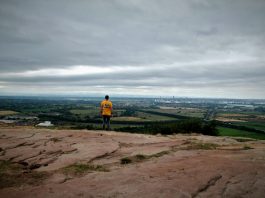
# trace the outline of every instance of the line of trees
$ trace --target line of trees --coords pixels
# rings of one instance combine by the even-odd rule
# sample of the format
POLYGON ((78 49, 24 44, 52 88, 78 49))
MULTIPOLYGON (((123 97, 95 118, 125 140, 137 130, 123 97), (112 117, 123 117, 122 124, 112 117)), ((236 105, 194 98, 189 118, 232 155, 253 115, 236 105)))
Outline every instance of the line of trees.
POLYGON ((129 132, 136 133, 157 134, 161 134, 166 135, 178 133, 199 133, 207 135, 214 135, 214 136, 218 135, 218 130, 217 130, 215 121, 213 121, 205 122, 199 119, 193 119, 181 120, 172 122, 170 123, 160 123, 162 122, 157 123, 153 123, 147 124, 142 127, 125 127, 117 129, 119 131, 129 132))

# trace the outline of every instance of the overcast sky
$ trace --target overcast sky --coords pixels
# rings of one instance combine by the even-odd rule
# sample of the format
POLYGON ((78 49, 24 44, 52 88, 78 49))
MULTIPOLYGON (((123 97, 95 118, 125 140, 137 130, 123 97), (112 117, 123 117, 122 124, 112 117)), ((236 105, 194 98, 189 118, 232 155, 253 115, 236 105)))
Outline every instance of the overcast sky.
POLYGON ((243 98, 265 98, 265 0, 134 0, 0 0, 0 95, 37 95, 41 94, 72 95, 100 95, 109 94, 113 96, 128 95, 210 97, 243 98))

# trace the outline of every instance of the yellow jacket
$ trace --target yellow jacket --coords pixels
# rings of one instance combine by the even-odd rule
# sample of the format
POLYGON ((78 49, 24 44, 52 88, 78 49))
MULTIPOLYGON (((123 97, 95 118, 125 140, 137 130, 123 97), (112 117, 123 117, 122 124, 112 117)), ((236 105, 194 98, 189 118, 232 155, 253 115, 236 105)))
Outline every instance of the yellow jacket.
POLYGON ((101 114, 104 115, 111 116, 112 114, 112 102, 108 100, 103 100, 101 103, 101 114))

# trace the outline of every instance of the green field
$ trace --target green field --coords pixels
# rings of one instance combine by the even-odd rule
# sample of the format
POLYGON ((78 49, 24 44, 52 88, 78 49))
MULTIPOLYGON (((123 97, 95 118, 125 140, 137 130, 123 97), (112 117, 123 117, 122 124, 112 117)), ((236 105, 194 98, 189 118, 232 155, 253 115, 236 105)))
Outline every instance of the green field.
POLYGON ((129 122, 134 121, 146 122, 155 121, 162 121, 177 120, 176 118, 172 118, 170 117, 157 115, 149 113, 141 112, 136 111, 135 116, 123 116, 113 117, 112 120, 119 121, 125 121, 129 122))
POLYGON ((87 117, 85 116, 94 117, 100 115, 100 110, 97 108, 92 108, 94 109, 90 108, 92 109, 74 109, 70 110, 71 113, 77 115, 78 115, 82 118, 87 117))
POLYGON ((139 117, 127 116, 122 116, 118 117, 115 117, 111 118, 111 120, 116 121, 128 121, 126 122, 135 121, 145 121, 145 120, 139 117))
POLYGON ((220 136, 224 136, 239 137, 245 137, 249 138, 260 139, 265 140, 265 134, 256 133, 252 132, 250 132, 234 129, 223 127, 217 127, 220 136))
POLYGON ((230 111, 232 112, 226 111, 219 111, 216 115, 216 117, 221 117, 228 118, 241 119, 246 121, 255 119, 260 120, 264 120, 264 118, 265 114, 261 112, 253 111, 244 112, 240 111, 241 112, 230 111))
POLYGON ((236 122, 235 125, 244 126, 256 129, 265 131, 265 122, 236 122))
MULTIPOLYGON (((91 118, 95 117, 100 116, 100 109, 97 107, 92 107, 85 109, 86 108, 82 109, 72 109, 69 111, 73 114, 78 115, 82 118, 87 117, 85 116, 93 117, 91 118)), ((114 110, 113 114, 115 115, 113 116, 120 116, 122 112, 126 111, 124 110, 116 109, 118 110, 114 110)))
POLYGON ((157 115, 149 113, 141 112, 137 112, 137 117, 141 118, 144 121, 163 121, 174 120, 178 120, 175 118, 165 116, 157 115))
POLYGON ((165 113, 175 115, 185 116, 192 117, 202 118, 204 116, 205 110, 200 109, 196 108, 173 108, 171 109, 149 109, 152 111, 161 113, 165 113))

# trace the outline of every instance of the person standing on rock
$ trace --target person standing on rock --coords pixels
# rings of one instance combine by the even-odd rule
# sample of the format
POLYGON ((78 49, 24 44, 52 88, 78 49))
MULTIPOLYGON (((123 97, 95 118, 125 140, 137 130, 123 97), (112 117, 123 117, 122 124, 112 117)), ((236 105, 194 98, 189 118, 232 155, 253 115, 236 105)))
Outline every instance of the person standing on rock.
POLYGON ((103 118, 103 130, 105 130, 107 125, 107 130, 110 130, 110 119, 112 115, 112 103, 109 99, 109 97, 107 94, 105 97, 105 100, 102 101, 100 106, 102 118, 103 118))

